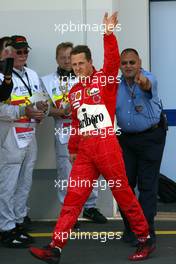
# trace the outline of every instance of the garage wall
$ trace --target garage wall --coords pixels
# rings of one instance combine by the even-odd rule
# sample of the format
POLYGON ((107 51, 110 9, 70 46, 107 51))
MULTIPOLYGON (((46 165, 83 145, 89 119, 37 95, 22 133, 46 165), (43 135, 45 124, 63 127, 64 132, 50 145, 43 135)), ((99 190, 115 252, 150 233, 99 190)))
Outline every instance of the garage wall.
POLYGON ((162 99, 163 106, 166 111, 168 117, 169 125, 169 129, 167 135, 165 148, 161 168, 161 172, 170 178, 176 181, 176 169, 175 146, 176 124, 176 106, 175 93, 176 87, 175 82, 176 48, 176 16, 175 18, 176 11, 176 1, 151 1, 150 11, 151 39, 151 69, 153 73, 157 76, 159 92, 160 96, 162 99))

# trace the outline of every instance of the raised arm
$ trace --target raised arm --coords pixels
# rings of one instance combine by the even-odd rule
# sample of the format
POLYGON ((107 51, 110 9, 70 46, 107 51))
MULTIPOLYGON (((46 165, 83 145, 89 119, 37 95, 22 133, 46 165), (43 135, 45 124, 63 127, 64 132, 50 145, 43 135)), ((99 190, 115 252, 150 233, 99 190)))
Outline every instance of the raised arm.
POLYGON ((105 13, 104 17, 103 22, 105 26, 104 43, 104 61, 103 70, 106 76, 112 76, 115 78, 117 76, 120 64, 120 58, 118 46, 116 38, 113 32, 118 22, 117 16, 117 12, 115 12, 109 17, 108 18, 108 13, 105 13))

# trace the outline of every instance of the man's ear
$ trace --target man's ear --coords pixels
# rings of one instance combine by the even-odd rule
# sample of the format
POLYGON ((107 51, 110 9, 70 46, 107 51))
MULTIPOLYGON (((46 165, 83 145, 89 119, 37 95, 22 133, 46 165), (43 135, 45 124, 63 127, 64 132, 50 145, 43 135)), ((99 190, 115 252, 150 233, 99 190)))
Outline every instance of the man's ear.
POLYGON ((91 59, 90 58, 89 62, 92 66, 93 64, 93 60, 91 59))

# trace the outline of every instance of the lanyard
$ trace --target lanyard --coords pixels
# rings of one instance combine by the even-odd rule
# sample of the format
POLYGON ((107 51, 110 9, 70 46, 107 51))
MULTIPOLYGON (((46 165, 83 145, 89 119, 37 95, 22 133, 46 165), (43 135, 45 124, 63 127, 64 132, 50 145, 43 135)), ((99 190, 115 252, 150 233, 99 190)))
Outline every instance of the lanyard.
POLYGON ((126 81, 130 94, 131 98, 134 99, 136 98, 135 92, 136 84, 135 83, 131 86, 129 85, 127 81, 126 81))
POLYGON ((26 80, 27 78, 28 86, 26 83, 23 79, 16 71, 12 70, 12 71, 23 83, 27 89, 30 96, 32 96, 32 90, 30 85, 29 78, 27 72, 25 72, 26 80))

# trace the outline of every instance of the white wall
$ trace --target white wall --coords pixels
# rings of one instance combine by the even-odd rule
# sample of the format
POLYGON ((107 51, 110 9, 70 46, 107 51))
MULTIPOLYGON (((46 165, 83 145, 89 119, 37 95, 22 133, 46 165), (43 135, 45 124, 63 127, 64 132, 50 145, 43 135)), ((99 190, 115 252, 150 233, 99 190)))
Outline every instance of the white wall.
MULTIPOLYGON (((175 94, 176 88, 175 79, 176 57, 176 15, 176 1, 167 1, 163 2, 151 2, 151 69, 153 73, 157 76, 159 93, 162 100, 164 109, 176 109, 176 101, 175 94)), ((176 127, 169 127, 163 158, 161 169, 162 173, 176 181, 176 158, 175 143, 176 127)))
POLYGON ((119 0, 119 17, 120 21, 122 24, 122 31, 119 36, 120 38, 120 48, 121 50, 125 48, 132 47, 138 50, 139 53, 142 60, 142 64, 145 69, 149 69, 149 1, 147 0, 119 0))

